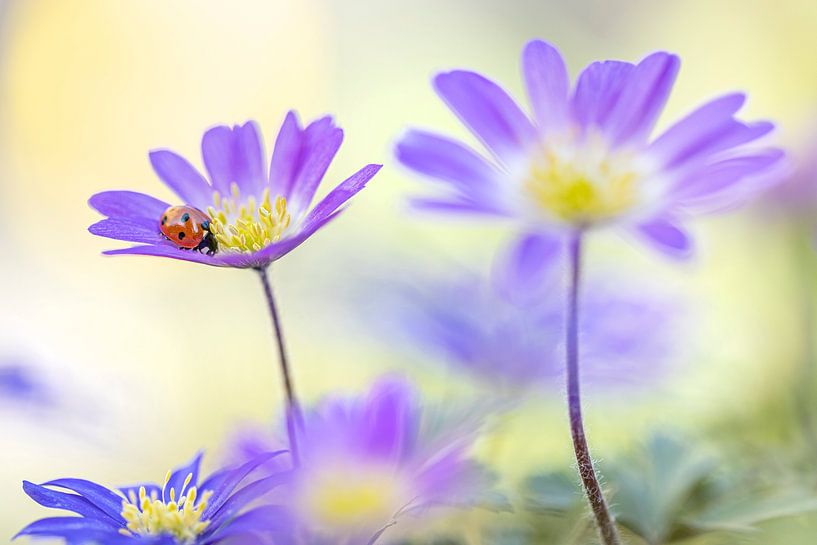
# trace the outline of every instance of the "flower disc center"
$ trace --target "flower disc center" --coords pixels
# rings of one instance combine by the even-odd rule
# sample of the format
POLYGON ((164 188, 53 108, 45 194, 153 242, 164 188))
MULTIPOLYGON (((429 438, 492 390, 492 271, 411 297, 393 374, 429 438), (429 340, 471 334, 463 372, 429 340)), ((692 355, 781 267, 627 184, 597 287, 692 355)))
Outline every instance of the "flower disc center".
POLYGON ((176 490, 171 487, 166 498, 165 489, 170 477, 169 471, 160 497, 154 492, 148 496, 145 487, 140 487, 138 496, 132 492, 128 498, 123 500, 121 515, 126 521, 127 528, 119 531, 125 535, 153 536, 172 535, 178 543, 185 545, 195 542, 196 538, 208 528, 210 521, 200 520, 209 500, 213 491, 205 491, 199 496, 196 486, 188 488, 192 477, 192 473, 187 476, 177 498, 176 490))
POLYGON ((544 147, 532 160, 524 186, 538 208, 558 220, 576 225, 589 225, 611 219, 627 211, 636 204, 641 176, 630 157, 624 154, 615 154, 599 143, 586 143, 582 145, 544 147))
POLYGON ((265 190, 259 203, 253 195, 242 201, 239 189, 235 183, 231 185, 231 195, 227 198, 218 192, 214 193, 214 205, 207 209, 212 220, 210 230, 216 238, 220 251, 227 251, 249 253, 256 252, 280 239, 292 220, 287 208, 286 198, 277 195, 273 201, 268 188, 265 190))

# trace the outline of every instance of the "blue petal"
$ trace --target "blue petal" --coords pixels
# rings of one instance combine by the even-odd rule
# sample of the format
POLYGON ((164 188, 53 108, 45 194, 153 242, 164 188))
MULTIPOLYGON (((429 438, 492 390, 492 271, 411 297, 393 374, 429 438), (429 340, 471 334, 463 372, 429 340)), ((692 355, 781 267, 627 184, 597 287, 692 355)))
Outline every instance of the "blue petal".
POLYGON ((256 481, 246 486, 236 493, 231 496, 211 518, 212 524, 217 526, 223 521, 228 520, 248 504, 264 495, 274 489, 288 480, 291 475, 291 472, 284 472, 256 481))
POLYGON ((200 465, 203 453, 199 451, 189 463, 176 469, 171 475, 169 480, 164 490, 166 498, 169 498, 170 490, 175 489, 177 499, 181 494, 181 490, 184 485, 185 478, 192 473, 192 477, 188 486, 197 486, 200 465))
POLYGON ((202 519, 206 520, 212 517, 227 501, 235 488, 254 470, 262 464, 279 455, 287 451, 282 450, 271 453, 267 453, 257 457, 250 461, 236 468, 230 468, 214 473, 198 487, 203 491, 210 490, 213 494, 206 509, 202 514, 202 519))
POLYGON ((123 498, 112 491, 102 486, 87 480, 71 478, 64 478, 46 482, 41 486, 53 486, 68 489, 81 495, 110 516, 117 520, 121 520, 121 514, 123 498))
POLYGON ((40 536, 60 536, 68 538, 72 537, 76 538, 84 536, 86 540, 90 540, 95 539, 90 536, 104 536, 119 535, 117 529, 113 528, 110 524, 102 522, 98 520, 81 517, 53 517, 38 520, 28 525, 15 535, 15 538, 23 535, 40 536))
MULTIPOLYGON (((292 535, 293 524, 288 510, 280 506, 261 506, 247 512, 212 532, 209 537, 201 541, 199 545, 211 545, 238 536, 257 536, 275 534, 280 534, 284 539, 292 535)), ((257 543, 258 539, 251 539, 250 543, 257 543)))
POLYGON ((23 481, 23 489, 28 496, 41 505, 51 508, 67 510, 92 519, 107 523, 116 528, 123 526, 124 522, 121 517, 114 518, 82 496, 51 490, 45 487, 37 485, 28 481, 23 481))

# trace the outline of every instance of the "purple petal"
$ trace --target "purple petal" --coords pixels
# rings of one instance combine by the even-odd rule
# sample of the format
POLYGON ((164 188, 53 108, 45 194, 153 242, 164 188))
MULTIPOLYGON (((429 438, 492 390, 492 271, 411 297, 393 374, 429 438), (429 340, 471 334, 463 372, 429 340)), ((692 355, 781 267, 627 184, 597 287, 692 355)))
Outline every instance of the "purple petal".
POLYGON ((225 195, 231 194, 231 184, 235 181, 243 195, 260 196, 263 188, 266 184, 265 165, 260 137, 255 123, 250 121, 243 125, 237 125, 232 128, 225 126, 217 126, 207 131, 202 138, 202 155, 214 189, 225 195))
POLYGON ((283 453, 285 451, 279 451, 271 453, 267 453, 257 457, 247 462, 236 468, 231 468, 223 470, 213 474, 200 484, 199 489, 204 490, 211 490, 213 494, 206 508, 202 514, 202 519, 205 520, 214 515, 226 502, 230 497, 237 486, 253 471, 261 465, 273 458, 283 453))
POLYGON ((486 195, 497 191, 497 181, 500 175, 496 168, 473 150, 461 143, 447 138, 423 131, 411 130, 404 135, 397 144, 395 152, 397 159, 407 167, 431 178, 448 182, 461 193, 466 195, 474 193, 486 195))
POLYGON ((500 207, 495 203, 480 202, 452 197, 449 199, 437 199, 421 197, 409 198, 409 203, 412 208, 432 212, 438 212, 453 213, 467 215, 474 215, 472 214, 505 217, 509 215, 508 211, 500 207))
POLYGON ((62 488, 70 490, 79 494, 113 518, 117 520, 121 519, 120 515, 122 503, 122 498, 112 491, 102 486, 87 480, 72 478, 64 478, 46 482, 41 486, 50 486, 62 488))
POLYGON ((367 400, 364 426, 365 440, 365 451, 376 457, 386 460, 398 460, 402 458, 402 453, 413 446, 419 423, 418 418, 416 392, 403 380, 385 379, 374 385, 367 400))
POLYGON ((234 544, 245 543, 244 541, 236 541, 232 538, 248 537, 247 544, 253 544, 268 543, 259 539, 263 536, 268 536, 272 533, 281 533, 282 543, 288 543, 287 539, 293 535, 293 522, 289 510, 280 506, 271 505, 257 507, 237 517, 224 526, 213 532, 211 536, 201 541, 199 545, 209 545, 222 542, 234 544))
POLYGON ((102 214, 114 218, 147 218, 157 221, 170 205, 146 194, 129 191, 107 191, 93 195, 89 200, 89 205, 102 214))
POLYGON ((342 205, 366 186, 367 182, 382 168, 382 165, 370 164, 361 169, 341 183, 328 194, 314 207, 305 220, 306 225, 325 218, 332 214, 342 205))
POLYGON ((624 145, 633 141, 642 141, 648 137, 667 100, 678 71, 680 62, 677 56, 662 52, 658 52, 646 57, 633 69, 607 122, 606 132, 614 145, 624 145))
POLYGON ((340 215, 344 209, 340 209, 332 214, 321 218, 317 218, 312 221, 306 222, 299 232, 292 236, 270 245, 256 253, 252 257, 258 264, 249 266, 256 267, 263 267, 270 263, 279 259, 299 246, 325 225, 340 215))
POLYGON ((308 208, 325 173, 341 145, 343 140, 343 131, 335 126, 330 116, 312 122, 304 131, 302 137, 303 141, 300 159, 296 165, 297 172, 291 183, 290 189, 288 193, 288 208, 297 215, 308 208))
POLYGON ((722 132, 724 125, 732 123, 732 116, 741 108, 745 101, 745 94, 735 93, 711 101, 697 109, 672 126, 652 143, 649 148, 650 153, 660 158, 662 165, 669 165, 689 155, 691 150, 703 139, 722 132))
POLYGON ((510 96, 498 85, 478 74, 466 71, 454 71, 437 75, 434 80, 434 85, 437 92, 449 107, 486 147, 507 164, 512 164, 518 160, 537 139, 536 132, 530 121, 510 96))
POLYGON ((126 219, 124 218, 107 218, 92 225, 88 228, 89 232, 95 235, 113 239, 126 241, 152 244, 161 242, 163 240, 158 227, 159 222, 156 219, 150 220, 139 218, 126 219))
POLYGON ((303 147, 303 135, 296 112, 289 110, 277 135, 272 155, 269 171, 269 184, 273 193, 289 198, 297 169, 301 161, 301 155, 303 147))
POLYGON ((62 536, 80 538, 84 538, 84 541, 76 541, 73 543, 83 543, 97 535, 106 537, 119 535, 110 525, 99 520, 81 517, 54 517, 41 519, 30 524, 17 533, 15 538, 23 535, 38 536, 62 536))
POLYGON ((240 512, 244 507, 268 493, 282 484, 288 481, 291 477, 289 472, 274 475, 256 481, 246 486, 231 496, 211 518, 213 526, 218 526, 222 522, 230 519, 240 512))
POLYGON ((569 87, 568 73, 563 58, 557 49, 550 44, 539 40, 535 40, 528 43, 524 49, 522 61, 523 71, 529 97, 535 116, 540 128, 546 132, 553 128, 557 129, 564 126, 567 116, 567 103, 569 87))
MULTIPOLYGON (((229 257, 236 256, 246 256, 243 254, 218 254, 215 256, 210 256, 194 251, 181 249, 169 243, 165 244, 150 244, 118 249, 110 250, 103 252, 104 255, 143 255, 150 256, 165 257, 215 266, 236 266, 230 262, 229 257)), ((246 265, 246 267, 250 267, 254 265, 246 265)))
POLYGON ((149 153, 149 158, 155 172, 163 182, 181 198, 183 204, 187 204, 203 210, 212 203, 213 195, 213 189, 202 175, 184 158, 168 150, 154 150, 149 153))
POLYGON ((636 233, 643 239, 655 248, 665 254, 671 257, 683 259, 691 256, 693 252, 693 245, 691 237, 679 227, 675 225, 669 220, 659 218, 636 226, 636 233))
POLYGON ((618 101, 619 97, 635 67, 632 63, 616 61, 593 62, 580 73, 571 103, 571 111, 574 121, 581 127, 585 129, 592 126, 604 127, 611 112, 618 101))
POLYGON ((78 495, 51 490, 43 486, 40 486, 27 481, 23 481, 23 489, 27 495, 40 505, 51 508, 65 510, 73 512, 88 518, 100 521, 115 527, 120 527, 125 524, 121 516, 114 519, 112 516, 93 504, 90 500, 78 495))
POLYGON ((681 208, 700 212, 719 211, 741 204, 779 179, 781 172, 785 167, 785 153, 778 149, 765 149, 745 156, 731 157, 703 167, 692 172, 678 183, 671 196, 681 208))
POLYGON ((515 299, 520 296, 527 300, 539 297, 543 288, 548 287, 552 278, 552 273, 561 253, 563 242, 559 237, 549 233, 541 232, 527 233, 515 241, 507 251, 505 256, 498 261, 495 271, 495 278, 500 292, 515 299))

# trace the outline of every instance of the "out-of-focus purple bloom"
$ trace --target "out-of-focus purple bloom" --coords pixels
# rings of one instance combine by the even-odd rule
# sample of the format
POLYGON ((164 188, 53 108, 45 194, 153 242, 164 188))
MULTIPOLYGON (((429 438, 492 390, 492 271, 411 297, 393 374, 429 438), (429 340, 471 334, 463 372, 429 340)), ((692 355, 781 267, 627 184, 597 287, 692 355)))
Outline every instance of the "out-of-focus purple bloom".
MULTIPOLYGON (((449 191, 441 197, 416 199, 415 205, 430 210, 516 218, 528 232, 543 239, 565 232, 616 224, 665 253, 680 257, 691 255, 693 242, 679 223, 688 215, 735 207, 776 181, 783 154, 782 150, 749 146, 774 128, 770 122, 741 123, 734 117, 745 101, 744 94, 731 94, 709 101, 651 140, 651 133, 669 95, 679 67, 679 57, 663 52, 652 53, 637 64, 618 61, 594 62, 582 71, 572 91, 564 61, 555 47, 538 39, 527 44, 522 55, 522 70, 533 113, 531 119, 501 87, 477 73, 457 70, 437 75, 433 83, 438 94, 491 154, 490 160, 459 141, 428 132, 411 129, 397 144, 396 154, 401 163, 418 173, 443 183, 449 191)), ((532 252, 548 245, 542 243, 531 247, 532 252)))
POLYGON ((52 404, 54 400, 53 392, 37 374, 34 370, 24 364, 13 361, 0 362, 0 404, 6 401, 13 402, 32 403, 43 406, 52 404))
POLYGON ((280 453, 267 453, 236 467, 223 469, 200 481, 199 470, 201 455, 196 455, 191 462, 167 474, 163 485, 146 484, 113 489, 82 479, 62 478, 39 485, 24 481, 23 490, 36 502, 46 507, 74 512, 80 516, 65 516, 41 519, 25 527, 18 535, 62 538, 67 544, 144 545, 213 545, 221 543, 246 544, 271 543, 271 536, 287 532, 287 519, 278 507, 253 504, 287 479, 284 473, 257 479, 247 479, 255 469, 280 453))
POLYGON ((784 215, 786 219, 805 223, 811 226, 817 225, 817 180, 817 128, 813 128, 806 139, 806 145, 792 153, 794 169, 785 177, 782 183, 775 185, 768 194, 769 198, 765 200, 765 204, 769 204, 780 210, 784 215))
POLYGON ((310 210, 310 205, 321 181, 343 140, 343 131, 335 126, 331 117, 321 118, 302 128, 295 112, 289 111, 278 134, 269 167, 265 161, 261 137, 254 121, 233 127, 217 126, 207 131, 202 138, 202 155, 208 178, 204 177, 185 159, 168 150, 153 150, 149 155, 156 174, 179 197, 180 203, 205 211, 211 217, 209 228, 219 243, 215 256, 181 249, 160 233, 160 221, 169 204, 144 194, 127 191, 108 191, 94 195, 89 201, 91 206, 107 217, 88 228, 92 234, 140 244, 129 248, 107 251, 108 255, 136 254, 175 258, 215 266, 243 268, 263 268, 293 250, 343 210, 342 206, 376 174, 381 165, 369 164, 341 183, 310 210))
MULTIPOLYGON (((378 381, 364 397, 333 397, 322 402, 307 415, 299 437, 301 449, 301 466, 293 471, 292 484, 284 491, 280 502, 290 510, 297 528, 294 534, 309 543, 344 543, 365 545, 378 531, 405 517, 427 515, 432 508, 446 506, 469 506, 504 507, 504 500, 494 492, 492 476, 468 456, 477 434, 481 419, 471 412, 457 413, 451 410, 423 408, 415 389, 403 380, 389 378, 378 381)), ((239 437, 234 451, 239 457, 252 456, 275 445, 275 439, 263 433, 249 432, 239 437)))
MULTIPOLYGON (((409 350, 431 356, 490 385, 493 392, 516 393, 520 390, 540 389, 544 383, 561 387, 564 370, 564 336, 565 310, 563 284, 559 273, 560 251, 555 248, 546 268, 517 276, 518 256, 510 255, 498 259, 490 276, 459 270, 444 278, 415 274, 405 281, 390 280, 380 287, 378 300, 367 305, 364 312, 388 343, 402 340, 409 350)), ((608 282, 589 282, 584 294, 581 329, 584 383, 600 388, 637 387, 652 383, 667 370, 680 322, 680 309, 668 297, 642 290, 639 294, 608 282)))

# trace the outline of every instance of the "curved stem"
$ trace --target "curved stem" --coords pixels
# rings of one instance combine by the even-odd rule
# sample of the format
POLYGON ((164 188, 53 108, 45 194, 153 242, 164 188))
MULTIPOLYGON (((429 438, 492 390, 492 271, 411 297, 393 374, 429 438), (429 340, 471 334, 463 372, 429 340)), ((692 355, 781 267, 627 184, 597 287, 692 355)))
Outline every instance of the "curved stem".
POLYGON ((282 380, 286 396, 286 425, 293 466, 298 467, 300 463, 297 435, 297 428, 303 425, 301 410, 295 394, 279 315, 266 268, 257 268, 262 283, 272 321, 278 349, 282 380))
POLYGON ((570 270, 566 333, 567 392, 570 424, 573 443, 579 474, 589 503, 593 512, 603 545, 621 545, 618 532, 603 495, 601 487, 592 462, 584 431, 581 406, 579 367, 579 297, 581 276, 582 234, 580 232, 573 235, 569 242, 569 264, 570 270))

